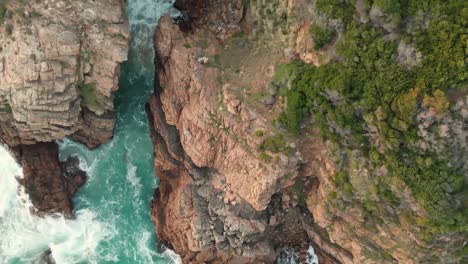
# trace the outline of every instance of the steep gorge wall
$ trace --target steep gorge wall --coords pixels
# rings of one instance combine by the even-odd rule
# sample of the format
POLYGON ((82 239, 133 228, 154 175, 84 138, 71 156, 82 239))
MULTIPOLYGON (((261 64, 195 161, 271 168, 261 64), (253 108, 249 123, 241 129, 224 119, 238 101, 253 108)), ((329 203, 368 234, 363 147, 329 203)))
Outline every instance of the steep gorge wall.
MULTIPOLYGON (((336 186, 335 177, 344 163, 335 156, 340 150, 332 142, 324 141, 314 124, 303 125, 301 133, 296 137, 281 133, 285 128, 273 122, 284 107, 278 88, 271 84, 277 65, 296 59, 317 65, 326 64, 336 57, 335 50, 336 38, 319 51, 314 51, 314 41, 309 33, 311 25, 325 19, 316 13, 315 4, 308 1, 212 1, 177 1, 175 6, 185 12, 185 17, 176 26, 169 17, 162 18, 157 29, 155 43, 157 54, 157 78, 160 83, 149 103, 148 108, 155 148, 155 170, 161 181, 152 204, 152 213, 159 239, 182 256, 185 263, 273 263, 280 254, 283 246, 301 247, 314 244, 322 263, 423 263, 434 261, 457 263, 462 260, 459 254, 464 238, 463 233, 450 233, 429 243, 419 238, 420 229, 406 220, 408 212, 422 215, 422 210, 407 185, 395 179, 391 188, 397 194, 400 204, 396 206, 381 198, 378 205, 379 209, 370 214, 363 207, 360 194, 370 192, 369 173, 365 167, 366 161, 355 152, 351 159, 362 167, 355 168, 351 185, 357 189, 355 196, 349 196, 336 186), (333 199, 337 194, 345 200, 333 199)), ((335 27, 339 30, 340 24, 332 21, 335 27)))
POLYGON ((69 215, 71 208, 70 202, 66 200, 47 209, 37 204, 34 197, 41 201, 49 192, 62 193, 62 200, 69 199, 70 195, 62 192, 67 188, 62 184, 45 186, 47 179, 41 179, 41 168, 53 168, 55 181, 63 183, 63 174, 58 163, 58 148, 55 143, 45 144, 68 136, 93 148, 111 139, 115 123, 113 100, 113 94, 118 88, 119 64, 127 59, 128 45, 128 25, 125 17, 124 2, 117 0, 91 1, 7 1, 2 4, 2 11, 0 33, 0 140, 13 150, 21 150, 20 157, 36 156, 37 149, 49 158, 36 160, 38 170, 27 170, 27 159, 19 158, 25 168, 25 182, 32 178, 37 179, 24 183, 37 209, 52 212, 62 211, 69 215), (42 184, 36 185, 41 180, 42 184))
MULTIPOLYGON (((282 196, 278 192, 294 183, 303 162, 301 154, 287 155, 278 152, 274 157, 274 165, 268 164, 257 150, 262 141, 255 131, 270 131, 269 116, 262 116, 265 109, 257 109, 238 98, 239 87, 237 82, 220 82, 225 73, 220 67, 215 66, 217 54, 222 53, 224 48, 221 43, 240 31, 240 22, 246 17, 241 1, 209 1, 199 5, 189 27, 181 25, 182 30, 168 17, 161 18, 156 33, 157 69, 160 86, 149 102, 149 113, 155 150, 155 162, 156 174, 161 178, 160 187, 156 190, 152 206, 153 219, 156 224, 157 238, 180 254, 186 263, 197 263, 209 261, 216 263, 273 263, 280 252, 275 250, 287 245, 298 245, 311 243, 307 232, 315 236, 314 243, 319 243, 328 251, 320 251, 322 263, 351 262, 352 256, 344 250, 320 238, 313 228, 305 229, 303 225, 311 225, 311 219, 303 216, 300 208, 296 206, 299 198, 288 192, 282 196)), ((330 163, 326 157, 317 157, 320 161, 312 167, 310 173, 325 173, 330 163)), ((263 76, 264 71, 275 66, 273 61, 259 73, 261 78, 272 78, 271 74, 263 76)), ((264 86, 263 79, 253 80, 264 86)), ((262 66, 254 60, 253 67, 262 66)), ((314 179, 309 179, 307 184, 312 185, 314 179)), ((195 5, 191 5, 186 10, 191 10, 195 5)), ((226 57, 236 57, 234 53, 226 57)))

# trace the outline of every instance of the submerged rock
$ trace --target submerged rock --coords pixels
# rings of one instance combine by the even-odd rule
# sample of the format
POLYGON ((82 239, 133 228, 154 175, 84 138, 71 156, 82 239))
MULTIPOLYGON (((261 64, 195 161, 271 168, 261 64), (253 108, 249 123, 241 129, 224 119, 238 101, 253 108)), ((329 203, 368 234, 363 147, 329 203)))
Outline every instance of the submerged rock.
POLYGON ((81 186, 85 184, 87 176, 86 172, 80 169, 80 161, 78 157, 74 156, 69 156, 66 161, 62 162, 62 165, 63 171, 68 183, 68 191, 70 194, 74 194, 81 186))

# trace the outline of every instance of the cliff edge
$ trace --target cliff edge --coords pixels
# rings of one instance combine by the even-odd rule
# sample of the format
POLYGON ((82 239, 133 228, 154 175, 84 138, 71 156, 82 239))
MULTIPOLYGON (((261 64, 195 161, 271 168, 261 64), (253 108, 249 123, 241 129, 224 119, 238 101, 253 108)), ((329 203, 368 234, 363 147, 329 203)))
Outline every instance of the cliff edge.
POLYGON ((119 64, 127 59, 128 45, 128 29, 123 2, 119 0, 91 1, 0 1, 0 105, 0 140, 13 150, 24 169, 25 177, 23 183, 37 210, 48 212, 64 212, 67 216, 71 215, 70 193, 64 192, 67 188, 58 158, 58 146, 54 143, 48 143, 68 136, 92 148, 111 139, 115 122, 114 117, 113 94, 118 88, 119 64), (56 201, 47 205, 42 203, 49 198, 56 201), (50 168, 52 175, 44 175, 50 168))
MULTIPOLYGON (((466 207, 462 192, 465 167, 458 157, 466 156, 466 130, 459 127, 466 117, 466 95, 461 88, 442 92, 420 88, 406 73, 418 65, 427 65, 425 58, 433 58, 399 37, 400 20, 377 3, 367 7, 363 0, 351 5, 344 1, 333 8, 321 1, 245 1, 212 0, 208 1, 176 1, 175 6, 183 12, 176 23, 169 17, 163 17, 156 30, 157 76, 159 84, 149 102, 148 109, 155 148, 155 170, 161 181, 152 201, 152 214, 159 240, 182 256, 184 263, 273 263, 282 256, 287 248, 294 248, 305 261, 304 249, 311 245, 316 249, 321 263, 418 263, 427 262, 460 263, 465 256, 466 226, 462 220, 466 207), (430 153, 447 153, 451 160, 421 159, 417 156, 428 157, 430 153), (433 105, 437 99, 445 110, 452 106, 457 118, 433 105), (437 177, 441 183, 433 185, 431 172, 446 170, 437 177), (391 87, 387 93, 371 92, 374 87, 391 87), (427 183, 422 191, 414 182, 416 178, 427 183), (431 213, 436 211, 449 222, 443 223, 431 213), (388 80, 376 73, 383 69, 387 77, 405 81, 388 80), (442 194, 428 199, 427 191, 442 194), (362 72, 376 66, 369 74, 362 72), (433 160, 439 167, 431 169, 433 160), (456 95, 449 100, 446 93, 456 95), (433 129, 445 130, 441 135, 433 129), (453 146, 448 153, 444 146, 453 146), (383 157, 395 158, 392 163, 383 157)), ((423 26, 408 32, 429 30, 423 26)), ((433 79, 421 77, 430 86, 433 79)))

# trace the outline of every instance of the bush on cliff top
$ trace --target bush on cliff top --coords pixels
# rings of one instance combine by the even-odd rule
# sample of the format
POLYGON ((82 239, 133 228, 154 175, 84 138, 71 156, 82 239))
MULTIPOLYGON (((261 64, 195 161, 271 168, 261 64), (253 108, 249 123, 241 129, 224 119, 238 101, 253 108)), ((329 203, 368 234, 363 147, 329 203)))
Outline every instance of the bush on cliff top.
MULTIPOLYGON (((279 66, 274 80, 276 84, 283 86, 282 94, 286 99, 286 107, 277 119, 293 134, 298 134, 300 123, 309 116, 314 125, 320 128, 322 136, 350 149, 357 148, 370 156, 374 167, 386 166, 390 175, 402 179, 427 212, 428 220, 420 222, 426 227, 424 237, 451 231, 468 231, 468 212, 466 208, 456 208, 453 204, 453 197, 464 187, 463 176, 454 168, 449 166, 446 157, 439 157, 430 152, 422 153, 415 145, 419 138, 414 117, 417 108, 429 104, 442 111, 447 111, 448 103, 445 94, 446 89, 460 85, 466 81, 468 73, 465 61, 466 42, 464 12, 463 1, 435 1, 430 5, 423 4, 419 7, 415 1, 402 1, 397 3, 381 0, 374 1, 386 11, 408 20, 408 15, 416 15, 429 9, 433 15, 428 27, 417 27, 410 30, 401 29, 401 35, 395 39, 387 38, 386 33, 383 29, 350 21, 337 50, 341 59, 316 68, 298 61, 279 66), (398 40, 412 43, 423 53, 423 61, 414 69, 406 69, 399 65, 396 59, 398 40), (377 127, 385 151, 381 155, 366 137, 369 125, 377 127), (454 190, 448 193, 447 186, 454 190)), ((352 11, 346 9, 347 1, 322 0, 317 2, 318 9, 329 17, 346 19, 352 11)), ((394 195, 383 192, 391 203, 399 204, 394 195)))

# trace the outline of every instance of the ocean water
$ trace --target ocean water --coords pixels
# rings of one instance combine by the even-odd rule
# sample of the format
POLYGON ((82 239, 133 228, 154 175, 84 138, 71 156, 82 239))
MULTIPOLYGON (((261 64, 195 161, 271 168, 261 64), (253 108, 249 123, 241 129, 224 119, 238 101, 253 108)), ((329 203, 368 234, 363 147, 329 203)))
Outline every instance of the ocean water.
POLYGON ((131 46, 129 54, 129 61, 123 64, 121 69, 120 88, 115 99, 117 122, 114 140, 92 151, 79 144, 67 139, 59 142, 61 160, 73 155, 80 157, 82 167, 88 174, 88 180, 74 198, 76 220, 67 220, 60 216, 41 218, 33 216, 29 213, 30 203, 27 196, 14 177, 22 177, 22 170, 5 149, 0 147, 0 264, 40 263, 41 255, 49 249, 57 264, 92 263, 180 263, 180 258, 171 251, 157 252, 157 244, 152 223, 150 217, 149 206, 154 187, 158 185, 153 169, 153 150, 144 106, 153 90, 154 80, 154 59, 153 39, 154 29, 159 18, 163 14, 173 12, 171 0, 128 0, 127 10, 131 28, 131 46))

